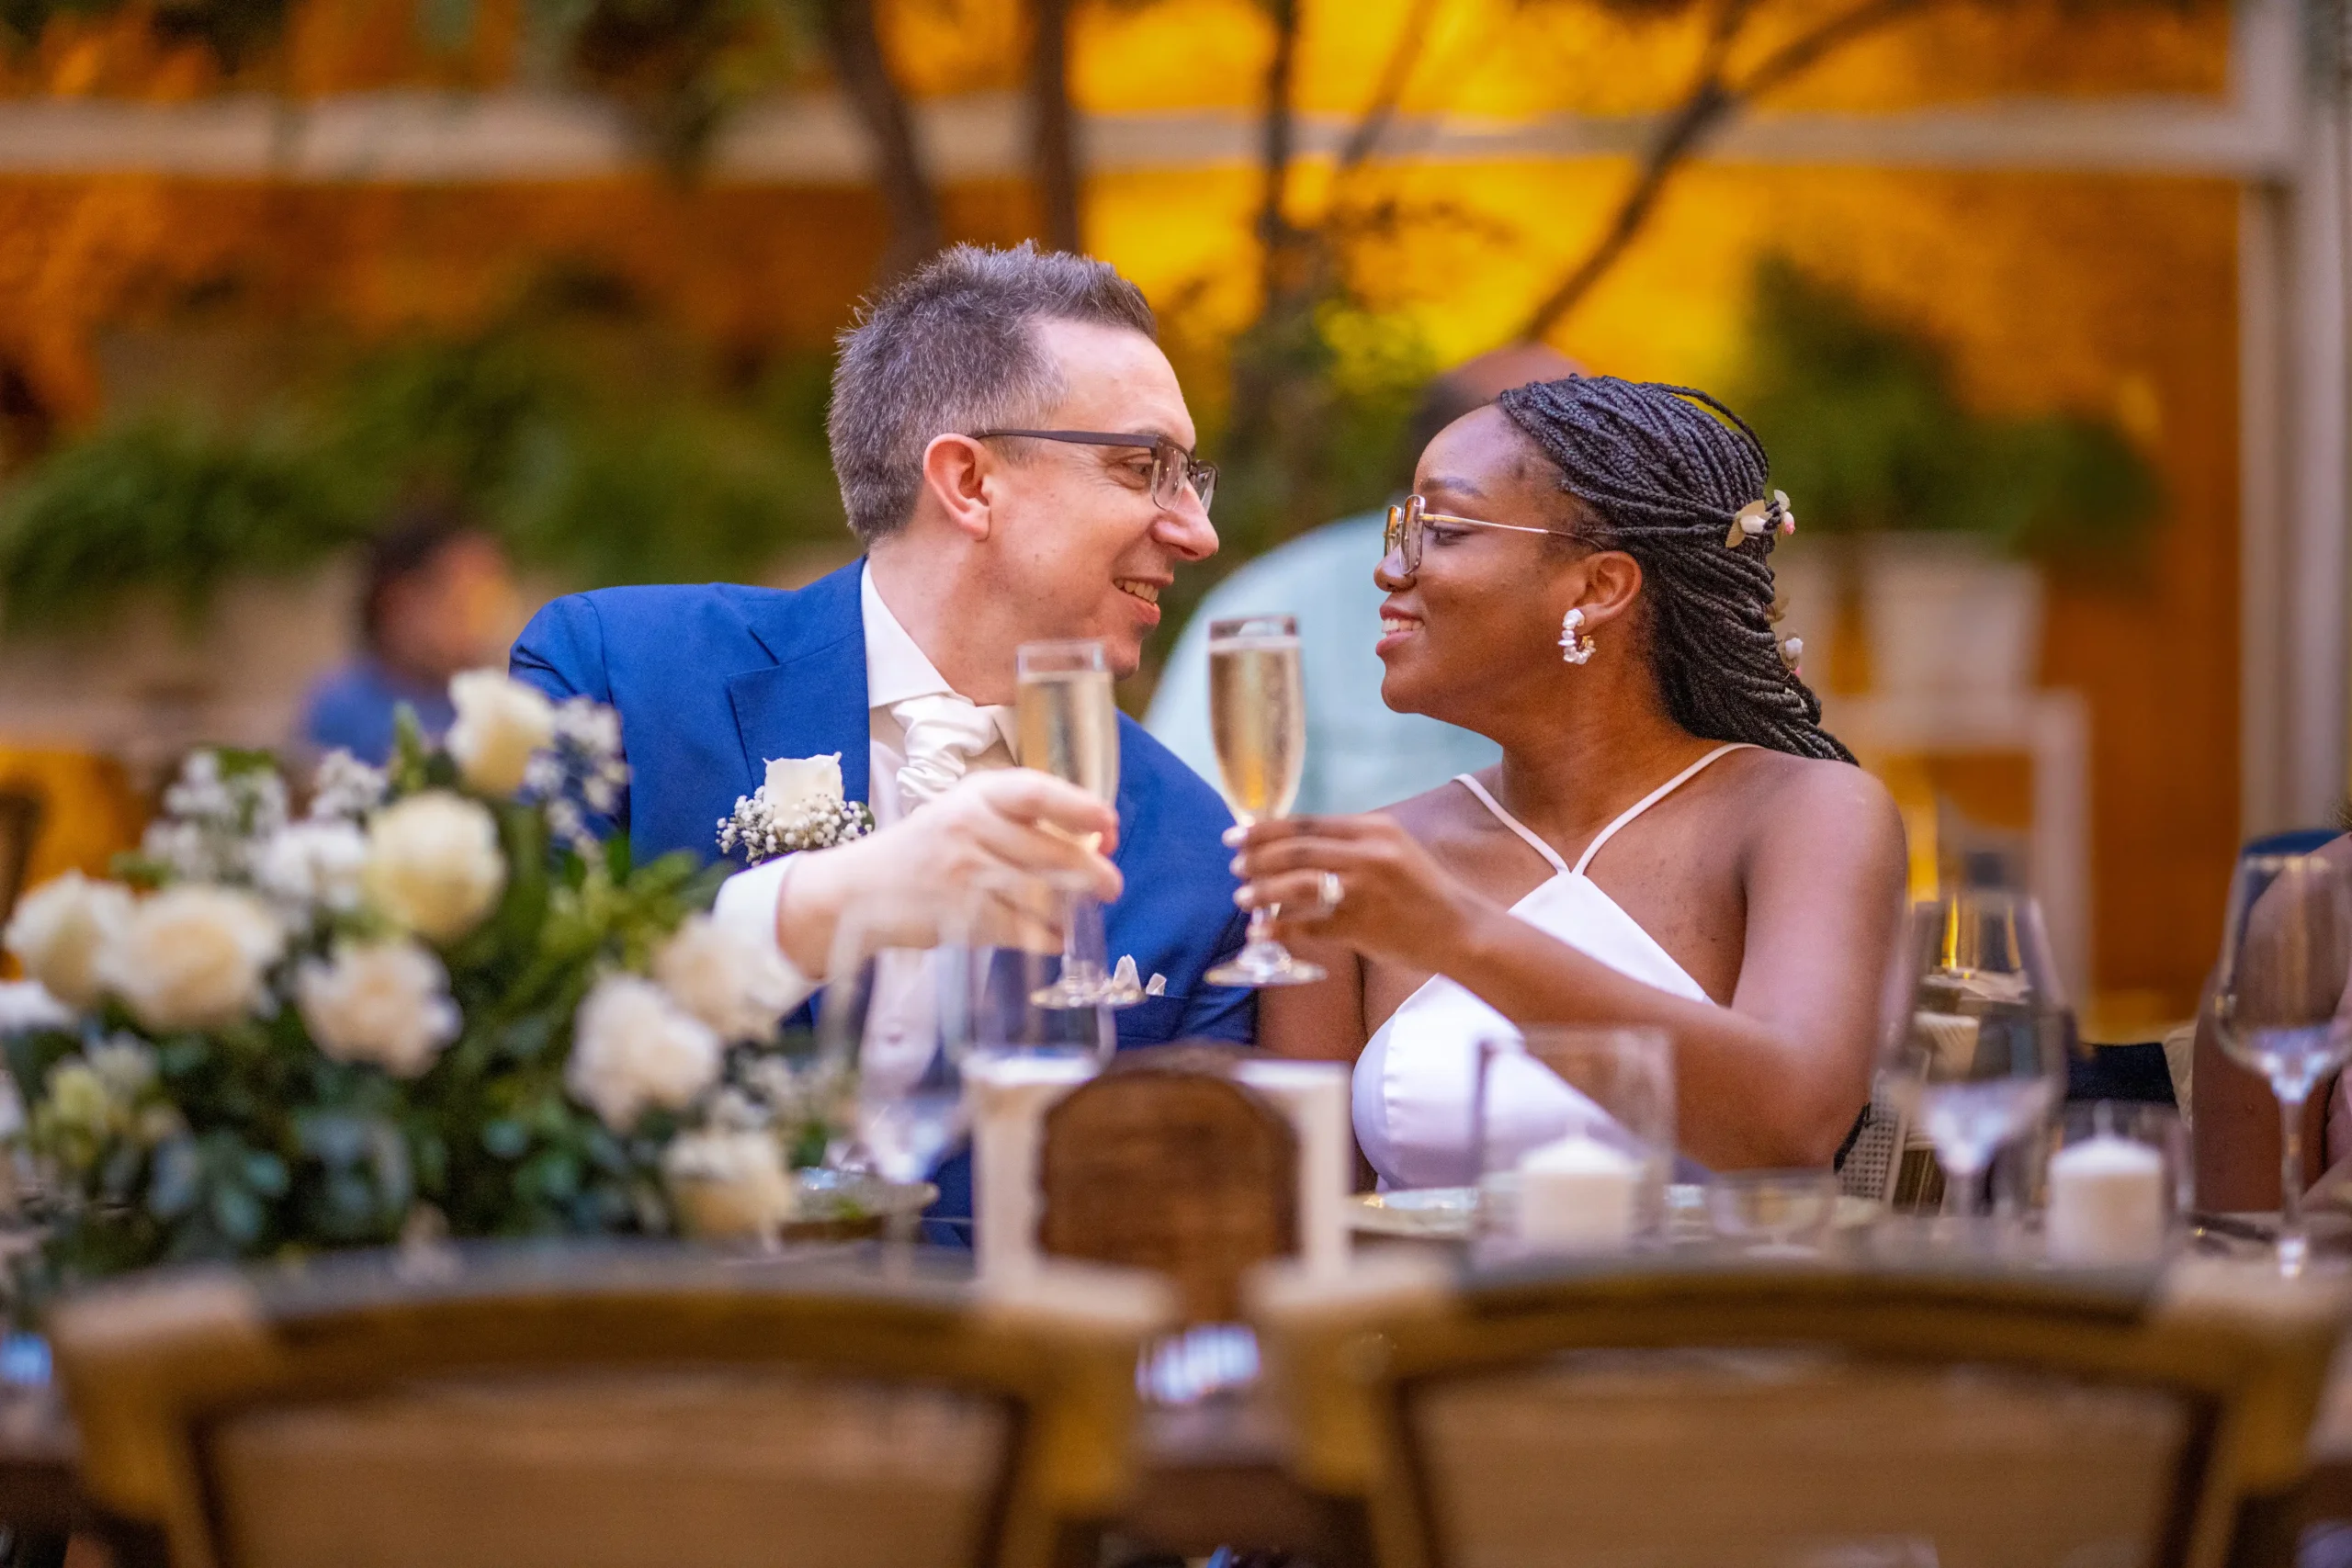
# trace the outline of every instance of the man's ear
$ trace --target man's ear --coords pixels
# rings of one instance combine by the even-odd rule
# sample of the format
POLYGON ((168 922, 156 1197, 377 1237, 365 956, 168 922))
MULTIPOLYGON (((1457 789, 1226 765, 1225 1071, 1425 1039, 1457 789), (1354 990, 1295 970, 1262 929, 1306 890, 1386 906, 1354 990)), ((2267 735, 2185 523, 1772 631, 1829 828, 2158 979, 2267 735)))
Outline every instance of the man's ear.
POLYGON ((1586 630, 1600 627, 1631 612, 1643 583, 1641 565, 1629 554, 1622 551, 1602 551, 1585 559, 1585 587, 1576 604, 1584 611, 1586 630))
POLYGON ((938 506, 948 523, 976 542, 987 539, 991 530, 990 483, 998 459, 980 441, 956 433, 934 436, 924 451, 922 464, 923 490, 932 502, 938 506))

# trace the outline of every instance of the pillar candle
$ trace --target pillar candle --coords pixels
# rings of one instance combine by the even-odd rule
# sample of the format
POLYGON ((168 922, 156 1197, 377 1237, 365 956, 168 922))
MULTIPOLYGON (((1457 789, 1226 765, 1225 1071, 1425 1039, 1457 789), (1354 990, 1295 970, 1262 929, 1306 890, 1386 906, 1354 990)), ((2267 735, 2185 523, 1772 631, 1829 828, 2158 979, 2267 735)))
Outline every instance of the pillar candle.
POLYGON ((1099 1064, 1090 1056, 1004 1055, 974 1057, 965 1065, 965 1080, 971 1105, 975 1243, 978 1272, 984 1282, 1012 1284, 1035 1271, 1038 1258, 1039 1156, 1044 1115, 1056 1101, 1097 1074, 1099 1064))
POLYGON ((1349 1260, 1348 1203, 1353 1178, 1351 1134, 1351 1076, 1348 1068, 1339 1064, 1268 1059, 1246 1061, 1238 1069, 1238 1081, 1279 1108, 1293 1124, 1297 1139, 1297 1191, 1295 1205, 1301 1261, 1310 1273, 1323 1276, 1345 1271, 1349 1260))
POLYGON ((2045 1234, 2049 1255, 2057 1261, 2095 1265, 2148 1262, 2162 1257, 2165 1227, 2165 1172, 2162 1153, 2146 1144, 2104 1133, 2060 1150, 2050 1159, 2045 1234))
POLYGON ((1531 1247, 1564 1250, 1603 1250, 1625 1245, 1634 1228, 1645 1163, 1580 1132, 1541 1145, 1526 1154, 1518 1164, 1521 1238, 1531 1247))

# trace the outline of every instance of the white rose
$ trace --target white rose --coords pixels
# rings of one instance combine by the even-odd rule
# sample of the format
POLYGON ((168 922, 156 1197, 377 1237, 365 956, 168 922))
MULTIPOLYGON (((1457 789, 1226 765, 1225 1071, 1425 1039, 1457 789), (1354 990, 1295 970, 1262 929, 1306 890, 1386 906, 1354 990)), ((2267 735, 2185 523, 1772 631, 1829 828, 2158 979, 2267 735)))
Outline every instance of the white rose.
POLYGON ((406 798, 377 814, 368 830, 368 855, 363 879, 368 895, 386 916, 435 942, 447 944, 470 932, 494 908, 505 884, 506 869, 500 849, 494 818, 484 805, 445 791, 427 791, 406 798))
POLYGON ((367 837, 349 821, 333 819, 298 822, 279 829, 262 845, 254 857, 254 878, 265 893, 300 910, 315 906, 344 913, 358 907, 368 852, 367 837))
POLYGON ((691 916, 656 953, 652 964, 653 977, 687 1010, 728 1042, 756 1042, 771 1037, 781 1016, 808 996, 809 987, 770 943, 700 914, 691 916))
POLYGON ((707 1026, 684 1010, 657 985, 638 976, 614 975, 600 980, 588 994, 575 1017, 573 1043, 565 1080, 572 1098, 592 1108, 612 1132, 628 1134, 649 1107, 683 1110, 717 1079, 721 1065, 722 1043, 707 1026))
POLYGON ((808 807, 842 802, 844 788, 839 752, 803 759, 777 759, 767 761, 762 794, 774 817, 782 821, 808 807))
POLYGON ((305 961, 296 976, 295 991, 300 1013, 321 1051, 340 1061, 375 1064, 396 1077, 415 1077, 432 1066, 441 1049, 459 1033, 461 1015, 447 993, 447 976, 440 961, 428 950, 411 940, 368 943, 339 942, 330 962, 305 961))
POLYGON ((102 986, 120 998, 142 1026, 159 1031, 220 1027, 250 1016, 262 1000, 265 972, 283 953, 284 930, 266 906, 249 893, 214 886, 191 884, 174 886, 137 903, 119 933, 98 952, 94 969, 102 986))
POLYGON ((134 901, 130 889, 118 883, 89 880, 77 871, 70 871, 24 896, 0 939, 23 965, 26 974, 68 1007, 85 1010, 96 1002, 102 989, 93 968, 96 955, 129 919, 134 901))
POLYGON ((480 670, 455 675, 448 690, 457 715, 444 743, 467 783, 476 790, 496 796, 511 795, 521 788, 531 756, 555 740, 555 707, 542 693, 495 670, 480 670))
POLYGON ((664 1150, 663 1168, 666 1185, 684 1231, 692 1235, 707 1239, 766 1238, 792 1215, 797 1193, 774 1134, 763 1129, 729 1132, 710 1131, 680 1135, 664 1150))

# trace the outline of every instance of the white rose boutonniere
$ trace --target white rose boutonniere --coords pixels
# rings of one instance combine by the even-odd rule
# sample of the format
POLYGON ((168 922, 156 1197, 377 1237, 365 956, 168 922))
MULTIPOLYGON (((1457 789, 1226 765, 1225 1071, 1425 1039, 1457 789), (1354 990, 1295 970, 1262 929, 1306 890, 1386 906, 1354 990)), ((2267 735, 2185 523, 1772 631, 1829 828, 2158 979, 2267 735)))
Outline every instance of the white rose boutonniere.
POLYGON ((479 802, 445 791, 427 791, 407 797, 380 811, 369 824, 364 885, 372 902, 392 920, 445 946, 472 931, 490 913, 505 887, 506 869, 491 810, 479 802))
POLYGON ((495 670, 479 670, 458 674, 450 682, 449 691, 456 716, 444 744, 469 786, 496 797, 511 796, 523 786, 532 756, 552 744, 556 737, 555 707, 542 693, 495 670))
POLYGON ((752 865, 785 853, 831 847, 866 835, 875 827, 871 812, 863 803, 845 801, 840 752, 804 759, 778 759, 768 761, 764 782, 752 796, 739 797, 732 816, 718 822, 718 849, 729 854, 741 847, 752 865))
POLYGON ((98 952, 94 971, 104 987, 119 997, 141 1026, 157 1031, 221 1027, 252 1015, 263 1000, 265 972, 284 953, 284 928, 266 905, 250 894, 219 886, 189 884, 173 886, 139 902, 119 932, 98 952))
POLYGON ((300 964, 294 986, 301 1017, 322 1053, 339 1061, 375 1064, 394 1077, 412 1079, 425 1071, 460 1031, 459 1010, 448 996, 447 973, 439 960, 420 943, 403 939, 372 943, 339 942, 328 963, 311 959, 300 964))
POLYGON ((102 987, 93 966, 101 949, 129 920, 135 902, 129 888, 118 883, 87 879, 79 871, 70 871, 26 895, 6 926, 4 944, 24 965, 25 973, 69 1008, 86 1010, 98 1000, 102 987))

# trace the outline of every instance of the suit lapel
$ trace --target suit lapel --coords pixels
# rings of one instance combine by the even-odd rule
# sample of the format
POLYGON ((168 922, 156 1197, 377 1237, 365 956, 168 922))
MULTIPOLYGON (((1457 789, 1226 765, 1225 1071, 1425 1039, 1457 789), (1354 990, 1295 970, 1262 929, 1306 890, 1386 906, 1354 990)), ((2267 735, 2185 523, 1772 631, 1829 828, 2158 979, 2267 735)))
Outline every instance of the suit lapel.
POLYGON ((860 596, 863 560, 831 574, 796 593, 767 600, 748 616, 753 635, 775 660, 775 665, 729 677, 726 684, 752 788, 763 780, 766 761, 840 752, 846 799, 864 802, 869 795, 870 737, 865 648, 860 596))

